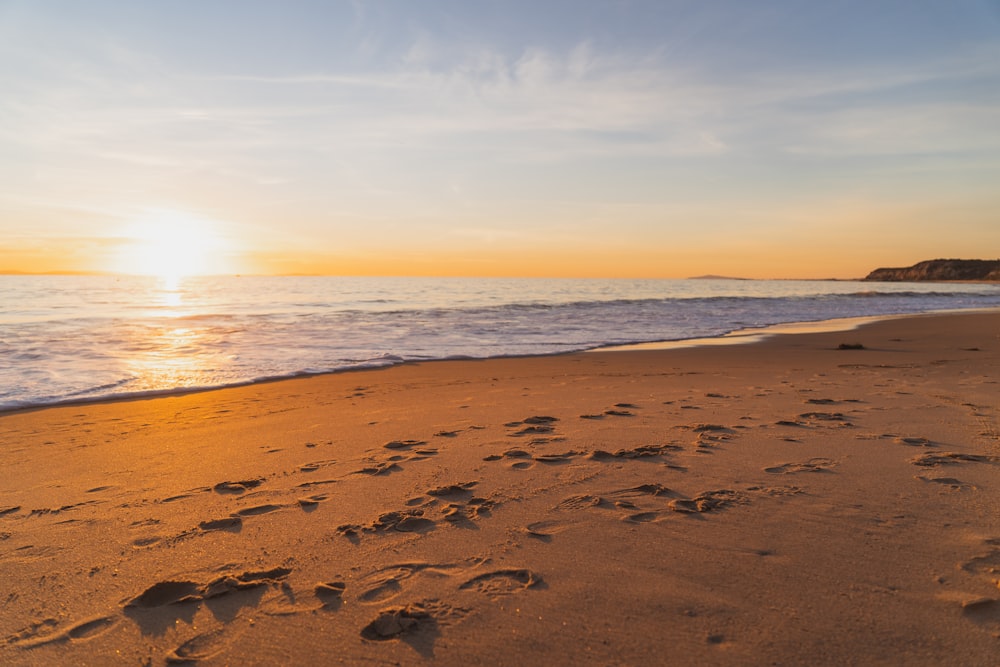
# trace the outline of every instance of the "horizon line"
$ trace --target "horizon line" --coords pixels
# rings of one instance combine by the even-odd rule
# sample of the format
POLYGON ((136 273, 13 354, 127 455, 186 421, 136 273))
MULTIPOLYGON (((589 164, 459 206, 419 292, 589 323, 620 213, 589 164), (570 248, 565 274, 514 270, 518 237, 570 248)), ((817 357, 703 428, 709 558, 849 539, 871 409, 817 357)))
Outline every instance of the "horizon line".
MULTIPOLYGON (((475 278, 498 279, 567 280, 717 280, 750 281, 756 280, 769 281, 865 281, 862 277, 839 278, 835 277, 780 277, 752 278, 711 274, 675 277, 661 276, 657 277, 621 276, 587 276, 583 275, 569 276, 497 275, 389 274, 335 273, 310 272, 247 273, 233 272, 235 273, 209 273, 178 276, 182 280, 186 278, 239 277, 319 277, 370 278, 447 278, 466 279, 475 278)), ((0 276, 61 276, 150 278, 157 279, 163 276, 149 274, 103 271, 69 270, 33 271, 8 270, 0 269, 0 276)))

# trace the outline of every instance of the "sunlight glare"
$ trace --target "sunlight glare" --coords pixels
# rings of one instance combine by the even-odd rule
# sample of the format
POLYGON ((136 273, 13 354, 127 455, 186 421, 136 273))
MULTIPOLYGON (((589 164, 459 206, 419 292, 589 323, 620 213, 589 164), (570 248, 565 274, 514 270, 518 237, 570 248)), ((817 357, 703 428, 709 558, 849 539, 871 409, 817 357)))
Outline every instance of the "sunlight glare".
POLYGON ((181 278, 197 275, 228 273, 229 269, 226 256, 230 250, 226 241, 219 233, 216 222, 178 211, 156 211, 131 221, 123 233, 127 240, 121 251, 117 270, 123 273, 154 276, 161 278, 167 286, 176 286, 181 278))

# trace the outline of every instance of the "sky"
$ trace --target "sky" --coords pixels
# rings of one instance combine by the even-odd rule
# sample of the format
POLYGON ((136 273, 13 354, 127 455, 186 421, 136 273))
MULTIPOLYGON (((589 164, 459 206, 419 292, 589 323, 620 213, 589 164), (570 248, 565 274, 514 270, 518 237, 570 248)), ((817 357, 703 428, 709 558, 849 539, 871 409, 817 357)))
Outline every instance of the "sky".
POLYGON ((248 273, 672 278, 708 274, 761 278, 853 278, 881 266, 904 266, 935 257, 1000 258, 1000 2, 996 0, 729 0, 440 0, 268 1, 0 0, 0 272, 248 273))

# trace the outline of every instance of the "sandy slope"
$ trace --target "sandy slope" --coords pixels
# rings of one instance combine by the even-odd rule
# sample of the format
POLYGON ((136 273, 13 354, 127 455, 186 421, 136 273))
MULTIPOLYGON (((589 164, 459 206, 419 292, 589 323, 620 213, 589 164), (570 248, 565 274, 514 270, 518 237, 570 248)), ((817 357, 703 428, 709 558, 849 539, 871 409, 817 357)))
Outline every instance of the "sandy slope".
POLYGON ((332 664, 822 664, 993 665, 1000 654, 1000 383, 1000 314, 972 314, 890 320, 849 332, 777 336, 753 345, 468 362, 440 362, 295 380, 170 398, 62 407, 0 415, 0 664, 332 664), (863 342, 864 350, 837 350, 842 342, 863 342))

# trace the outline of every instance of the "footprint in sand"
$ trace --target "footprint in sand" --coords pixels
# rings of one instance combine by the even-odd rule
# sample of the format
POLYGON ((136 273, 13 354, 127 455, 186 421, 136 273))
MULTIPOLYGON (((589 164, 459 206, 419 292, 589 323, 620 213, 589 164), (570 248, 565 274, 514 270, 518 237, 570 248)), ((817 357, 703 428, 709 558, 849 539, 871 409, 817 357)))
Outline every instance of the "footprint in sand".
MULTIPOLYGON (((537 426, 528 426, 510 434, 511 437, 518 437, 528 435, 539 435, 548 434, 554 432, 554 427, 546 425, 539 425, 537 426)), ((542 438, 538 438, 539 441, 545 442, 546 440, 542 438)))
POLYGON ((422 604, 416 603, 404 606, 387 608, 380 611, 378 616, 361 630, 361 637, 370 641, 383 641, 393 639, 406 634, 412 634, 433 629, 438 624, 430 613, 422 604))
POLYGON ((214 657, 230 645, 234 639, 231 627, 217 629, 199 634, 184 642, 165 655, 168 664, 186 664, 214 657))
POLYGON ((55 618, 47 618, 43 620, 34 622, 14 634, 3 639, 4 643, 12 645, 21 646, 34 641, 41 637, 51 637, 58 633, 53 632, 58 627, 59 623, 55 618))
POLYGON ((524 529, 525 533, 530 537, 546 542, 551 541, 554 535, 564 531, 570 526, 570 522, 551 520, 544 520, 528 524, 524 529))
POLYGON ((989 576, 993 576, 1000 575, 1000 550, 991 550, 990 552, 973 558, 960 565, 961 569, 967 572, 989 576))
POLYGON ((557 454, 544 454, 535 456, 531 459, 537 462, 551 464, 560 464, 568 462, 573 458, 585 455, 586 452, 571 450, 566 452, 557 454))
POLYGON ((112 628, 118 623, 118 619, 108 616, 106 617, 100 617, 80 622, 73 625, 66 629, 65 636, 70 640, 82 640, 89 639, 104 633, 112 628))
POLYGON ((995 463, 1000 461, 1000 457, 993 456, 950 452, 943 452, 939 453, 927 453, 916 457, 910 460, 914 465, 925 467, 932 467, 940 465, 948 465, 968 462, 987 463, 995 463))
POLYGON ((670 444, 662 444, 660 445, 646 445, 630 449, 620 449, 613 452, 609 452, 605 450, 595 450, 589 454, 589 458, 596 460, 629 459, 634 459, 652 457, 662 457, 669 453, 683 450, 682 446, 670 444))
POLYGON ((403 582, 421 573, 439 577, 450 576, 452 570, 457 569, 458 565, 446 564, 436 564, 421 562, 412 562, 393 565, 376 570, 363 577, 360 583, 364 588, 357 598, 360 602, 367 603, 383 602, 397 596, 403 589, 403 582))
POLYGON ((308 473, 317 471, 321 468, 327 466, 334 465, 337 460, 325 460, 321 461, 316 461, 303 464, 299 466, 298 470, 299 472, 308 473))
POLYGON ((698 448, 699 453, 709 453, 708 450, 718 445, 735 437, 736 431, 732 428, 717 424, 699 424, 694 426, 682 426, 679 428, 688 428, 698 435, 695 443, 698 448))
MULTIPOLYGON (((414 449, 410 455, 402 455, 402 454, 391 456, 385 459, 377 459, 373 458, 367 459, 368 463, 365 467, 354 471, 354 474, 385 475, 404 470, 399 464, 405 462, 413 462, 425 460, 430 457, 438 454, 438 450, 433 448, 414 449)), ((412 445, 407 445, 399 449, 407 449, 412 445)), ((416 441, 404 441, 421 444, 416 441)), ((394 443, 388 443, 387 447, 394 443)))
POLYGON ((314 587, 314 592, 316 596, 322 604, 322 609, 333 610, 339 609, 343 603, 343 595, 346 589, 345 583, 341 581, 333 582, 321 582, 314 587))
POLYGON ((919 475, 915 478, 925 482, 938 484, 949 487, 953 490, 975 490, 978 488, 971 484, 963 482, 953 477, 929 477, 927 476, 919 475))
POLYGON ((848 427, 853 426, 848 417, 839 412, 830 413, 828 412, 808 412, 798 415, 799 420, 804 420, 807 425, 815 427, 820 426, 822 422, 835 423, 841 427, 848 427))
POLYGON ((391 531, 410 533, 424 533, 435 529, 436 525, 434 521, 423 517, 423 509, 414 509, 388 512, 381 515, 372 522, 364 526, 353 524, 343 524, 335 529, 337 533, 356 541, 361 533, 383 533, 391 531))
POLYGON ((723 425, 715 424, 707 424, 703 423, 688 427, 695 433, 733 433, 733 430, 723 425))
POLYGON ((426 441, 416 440, 409 439, 411 440, 395 440, 385 444, 383 448, 395 450, 407 450, 427 444, 426 441))
POLYGON ((528 445, 545 445, 553 443, 562 442, 567 439, 563 436, 557 436, 547 436, 535 437, 528 441, 528 445))
POLYGON ((469 499, 465 504, 457 503, 451 503, 442 510, 445 520, 457 524, 461 524, 465 522, 489 516, 498 503, 496 501, 479 497, 474 497, 469 499))
POLYGON ((505 458, 526 459, 531 459, 531 453, 521 449, 511 449, 501 454, 494 454, 484 457, 483 461, 497 461, 505 458))
POLYGON ((676 491, 657 483, 650 483, 624 489, 614 491, 609 494, 616 497, 665 496, 675 497, 679 495, 676 491))
POLYGON ((566 510, 585 509, 594 507, 611 506, 608 502, 599 496, 586 494, 580 494, 567 497, 554 507, 558 510, 566 510))
POLYGON ((374 476, 383 475, 387 475, 396 472, 402 471, 402 467, 398 465, 395 461, 388 460, 384 461, 373 462, 365 467, 355 471, 354 474, 365 474, 374 476))
POLYGON ((39 516, 59 514, 65 512, 79 509, 79 508, 92 505, 101 504, 108 501, 101 501, 93 500, 65 505, 55 508, 45 508, 33 509, 29 512, 29 516, 39 516))
POLYGON ((212 487, 214 491, 218 493, 241 494, 250 489, 255 488, 263 483, 263 478, 238 481, 229 481, 221 482, 212 487))
POLYGON ((965 618, 979 625, 986 626, 991 629, 995 629, 1000 626, 1000 599, 989 597, 980 597, 961 602, 962 613, 965 618))
MULTIPOLYGON (((604 498, 595 496, 591 497, 585 496, 571 497, 562 502, 571 507, 579 502, 586 503, 596 503, 590 498, 597 498, 596 504, 590 506, 609 507, 613 506, 620 509, 631 510, 637 510, 641 508, 630 499, 646 496, 655 496, 667 494, 676 495, 668 489, 657 484, 647 484, 609 492, 608 496, 619 498, 612 503, 604 498)), ((633 512, 622 517, 626 520, 652 520, 644 518, 635 519, 643 512, 633 512)))
POLYGON ((236 591, 243 590, 280 583, 293 571, 289 568, 276 567, 268 570, 256 571, 245 571, 239 574, 223 574, 205 583, 189 580, 168 580, 155 583, 137 596, 122 603, 125 609, 151 609, 169 605, 203 601, 236 591))
MULTIPOLYGON (((174 502, 192 497, 194 493, 183 493, 164 498, 159 502, 165 503, 169 503, 174 502)), ((198 491, 206 491, 210 489, 201 489, 198 491)))
POLYGON ((937 447, 936 443, 926 438, 920 437, 900 437, 896 439, 896 443, 918 447, 937 447))
POLYGON ((639 512, 623 516, 622 520, 633 523, 647 523, 655 521, 663 515, 663 511, 653 510, 649 511, 639 512))
POLYGON ((412 514, 408 512, 401 513, 391 512, 386 515, 380 516, 373 525, 376 530, 394 530, 399 532, 416 533, 420 533, 427 532, 435 528, 435 522, 429 519, 423 517, 418 513, 412 514))
POLYGON ((283 508, 283 505, 269 504, 265 504, 242 509, 235 512, 235 516, 243 517, 260 515, 276 511, 283 508))
POLYGON ((543 587, 542 577, 527 569, 503 569, 482 574, 470 579, 459 586, 459 590, 475 590, 491 597, 508 595, 528 589, 543 587))
POLYGON ((367 589, 358 596, 358 600, 365 603, 370 603, 381 602, 393 598, 402 592, 402 586, 400 582, 402 578, 407 578, 412 575, 409 573, 398 578, 395 576, 389 576, 378 584, 367 589))
MULTIPOLYGON (((964 617, 980 625, 987 625, 994 629, 1000 627, 1000 599, 992 597, 979 597, 965 600, 961 602, 962 613, 964 617)), ((997 577, 1000 573, 1000 549, 993 549, 983 554, 974 557, 963 563, 958 564, 960 569, 971 574, 979 576, 994 585, 999 585, 997 577)), ((985 541, 987 544, 994 545, 1000 543, 1000 539, 992 538, 985 541)))
POLYGON ((337 483, 341 480, 333 479, 324 479, 322 480, 316 480, 304 482, 295 485, 295 488, 304 489, 309 489, 314 488, 318 486, 323 486, 337 483))
POLYGON ((209 520, 201 522, 198 527, 202 532, 219 531, 239 532, 242 528, 242 519, 236 516, 232 516, 214 520, 209 520))
MULTIPOLYGON (((86 641, 102 634, 114 627, 120 620, 111 616, 104 616, 85 620, 74 624, 61 631, 46 635, 39 636, 33 632, 24 632, 20 638, 8 638, 8 642, 18 647, 28 649, 55 643, 86 641)), ((30 630, 38 630, 54 626, 55 621, 38 624, 30 630)))
POLYGON ((317 507, 320 503, 329 497, 325 494, 317 494, 312 496, 299 498, 297 500, 298 505, 305 511, 311 511, 317 507))
POLYGON ((435 497, 440 497, 444 498, 468 496, 471 492, 470 490, 478 484, 478 481, 472 481, 468 482, 448 485, 428 490, 425 494, 435 497))
POLYGON ((735 504, 742 504, 747 502, 744 495, 736 491, 728 489, 722 489, 703 493, 693 498, 680 498, 672 500, 668 503, 668 507, 673 511, 688 514, 711 512, 727 508, 735 504))
POLYGON ((555 429, 554 424, 559 419, 551 416, 532 416, 521 421, 509 422, 503 425, 507 428, 518 430, 508 433, 508 437, 521 437, 527 435, 540 435, 552 433, 555 429))
POLYGON ((161 536, 148 536, 134 539, 131 543, 134 548, 139 549, 149 547, 162 541, 163 537, 161 536))
POLYGON ((158 582, 148 588, 139 595, 126 602, 125 607, 129 608, 148 609, 184 602, 200 600, 202 587, 198 582, 183 580, 169 580, 158 582))
POLYGON ((835 467, 837 462, 827 458, 817 457, 801 463, 786 463, 762 469, 767 473, 776 474, 793 474, 805 472, 826 472, 835 467))
POLYGON ((805 492, 803 488, 796 486, 753 486, 746 489, 749 491, 760 493, 773 497, 801 495, 805 492))
MULTIPOLYGON (((535 425, 547 425, 559 421, 558 418, 550 416, 533 416, 523 420, 522 424, 535 425)), ((515 425, 518 423, 512 423, 509 425, 515 425)))

